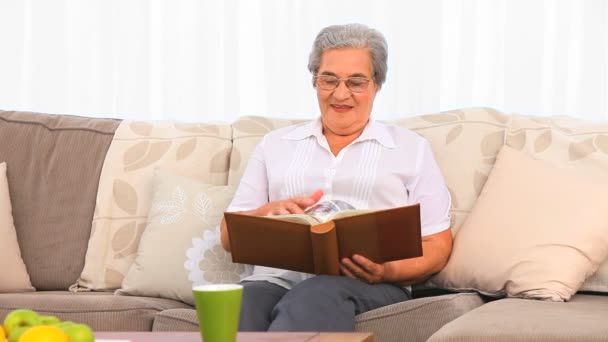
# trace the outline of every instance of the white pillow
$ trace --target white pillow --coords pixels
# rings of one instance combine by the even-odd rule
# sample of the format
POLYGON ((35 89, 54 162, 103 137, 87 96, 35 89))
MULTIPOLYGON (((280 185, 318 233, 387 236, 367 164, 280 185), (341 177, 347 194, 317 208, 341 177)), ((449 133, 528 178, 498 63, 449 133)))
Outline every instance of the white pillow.
POLYGON ((525 154, 505 146, 501 151, 484 187, 474 207, 456 236, 452 255, 446 267, 429 282, 433 285, 454 290, 474 290, 487 295, 543 299, 555 301, 567 301, 608 255, 608 184, 590 180, 575 174, 575 170, 560 169, 542 161, 532 159, 525 154))
POLYGON ((221 248, 219 226, 224 213, 234 194, 237 187, 210 185, 191 179, 156 170, 153 180, 153 195, 146 228, 142 234, 136 258, 127 273, 117 294, 123 294, 167 298, 181 301, 193 305, 192 286, 216 283, 234 283, 251 274, 252 266, 232 263, 231 255, 221 248))

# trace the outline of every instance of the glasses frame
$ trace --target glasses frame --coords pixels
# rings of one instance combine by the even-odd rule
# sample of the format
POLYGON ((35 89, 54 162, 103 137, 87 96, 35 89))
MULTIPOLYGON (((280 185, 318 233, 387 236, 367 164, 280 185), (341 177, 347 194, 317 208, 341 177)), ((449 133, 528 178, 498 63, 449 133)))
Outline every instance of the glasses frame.
POLYGON ((314 87, 326 91, 333 91, 339 87, 340 83, 344 82, 348 90, 353 93, 362 93, 366 91, 369 83, 373 81, 373 78, 369 78, 361 76, 353 76, 345 78, 339 78, 335 76, 331 75, 327 75, 323 74, 324 75, 317 75, 313 77, 313 83, 314 87), (326 77, 333 78, 338 81, 334 88, 323 88, 317 85, 317 79, 321 77, 326 77), (356 91, 352 89, 348 82, 348 81, 352 79, 358 79, 366 81, 365 85, 365 89, 360 91, 356 91))

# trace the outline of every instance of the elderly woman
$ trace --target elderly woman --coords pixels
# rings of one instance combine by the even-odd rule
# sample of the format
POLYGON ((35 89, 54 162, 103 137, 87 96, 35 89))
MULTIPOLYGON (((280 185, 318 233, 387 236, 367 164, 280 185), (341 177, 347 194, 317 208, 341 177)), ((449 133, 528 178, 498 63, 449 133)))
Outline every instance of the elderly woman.
MULTIPOLYGON (((328 26, 316 36, 308 67, 312 74, 321 114, 318 120, 273 131, 266 135, 254 151, 234 198, 228 210, 258 216, 298 213, 320 200, 338 199, 351 203, 358 209, 382 209, 420 203, 421 211, 423 257, 377 264, 358 254, 340 261, 342 276, 319 276, 257 266, 253 274, 242 282, 244 289, 240 323, 240 331, 354 331, 355 315, 384 306, 411 299, 410 285, 424 280, 444 267, 451 252, 452 240, 450 229, 450 196, 427 141, 410 130, 372 120, 371 113, 375 97, 386 79, 387 65, 387 44, 380 32, 359 24, 328 26)), ((230 247, 226 225, 222 222, 222 244, 227 251, 230 247)))

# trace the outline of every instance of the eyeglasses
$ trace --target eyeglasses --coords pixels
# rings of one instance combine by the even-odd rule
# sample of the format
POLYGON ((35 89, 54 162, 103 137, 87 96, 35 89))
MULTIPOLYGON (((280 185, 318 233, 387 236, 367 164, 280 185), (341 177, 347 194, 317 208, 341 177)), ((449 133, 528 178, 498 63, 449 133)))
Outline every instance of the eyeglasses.
POLYGON ((367 78, 363 77, 350 77, 341 79, 335 76, 329 75, 318 75, 314 77, 314 82, 315 86, 323 90, 328 91, 333 91, 339 86, 340 82, 344 81, 345 85, 351 92, 355 93, 359 93, 364 92, 367 88, 371 80, 367 78))

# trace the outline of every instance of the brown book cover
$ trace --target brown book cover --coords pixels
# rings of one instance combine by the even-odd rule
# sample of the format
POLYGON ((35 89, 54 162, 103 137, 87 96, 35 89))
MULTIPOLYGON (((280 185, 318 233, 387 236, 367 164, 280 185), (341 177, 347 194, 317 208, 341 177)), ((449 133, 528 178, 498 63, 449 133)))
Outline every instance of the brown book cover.
POLYGON ((358 254, 378 263, 422 256, 420 209, 419 204, 383 210, 371 211, 344 210, 328 217, 316 219, 308 215, 255 216, 226 212, 225 216, 229 237, 233 262, 272 267, 315 274, 339 275, 339 265, 342 258, 358 254))

